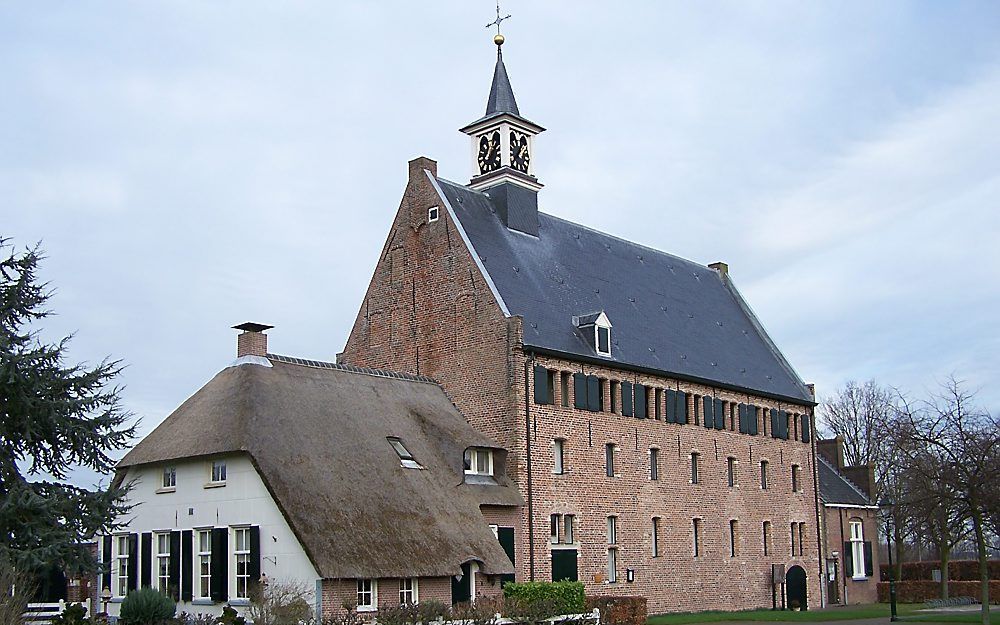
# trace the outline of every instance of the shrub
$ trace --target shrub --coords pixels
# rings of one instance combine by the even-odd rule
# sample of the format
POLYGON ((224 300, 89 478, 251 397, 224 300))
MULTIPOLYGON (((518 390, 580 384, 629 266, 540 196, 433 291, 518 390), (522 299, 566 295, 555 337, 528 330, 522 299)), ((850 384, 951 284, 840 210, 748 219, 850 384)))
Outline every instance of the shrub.
POLYGON ((602 625, 645 625, 647 618, 647 601, 645 597, 635 596, 612 597, 608 596, 591 596, 586 598, 586 607, 588 611, 597 608, 600 613, 602 625))
POLYGON ((172 618, 176 609, 176 604, 172 599, 156 590, 147 587, 132 591, 126 596, 121 605, 120 614, 121 621, 127 625, 152 625, 158 622, 172 618))
MULTIPOLYGON (((901 603, 922 603, 940 598, 940 583, 931 581, 896 581, 897 601, 901 603)), ((980 594, 980 582, 964 581, 950 581, 949 586, 949 594, 951 598, 962 597, 971 597, 978 601, 980 594)), ((1000 580, 991 580, 990 585, 990 593, 991 603, 1000 601, 1000 580)), ((889 582, 879 582, 878 587, 879 602, 889 602, 889 582)))
POLYGON ((86 616, 86 609, 82 604, 76 603, 67 605, 64 611, 50 621, 51 625, 84 625, 90 623, 86 616))
MULTIPOLYGON (((516 612, 531 612, 530 616, 545 618, 551 616, 567 614, 577 614, 585 611, 585 598, 583 582, 559 581, 561 582, 526 582, 518 583, 512 582, 505 584, 503 590, 505 598, 511 602, 509 611, 516 612), (538 612, 552 612, 542 617, 538 612)), ((513 614, 509 616, 528 616, 529 614, 513 614)))
MULTIPOLYGON (((906 581, 928 581, 932 580, 932 570, 941 568, 940 560, 927 560, 929 561, 905 562, 902 566, 901 580, 906 581)), ((949 565, 949 581, 979 581, 978 560, 950 560, 949 565)), ((988 560, 988 573, 991 580, 1000 580, 1000 560, 988 560)), ((881 580, 889 580, 888 565, 884 563, 880 566, 881 580)))

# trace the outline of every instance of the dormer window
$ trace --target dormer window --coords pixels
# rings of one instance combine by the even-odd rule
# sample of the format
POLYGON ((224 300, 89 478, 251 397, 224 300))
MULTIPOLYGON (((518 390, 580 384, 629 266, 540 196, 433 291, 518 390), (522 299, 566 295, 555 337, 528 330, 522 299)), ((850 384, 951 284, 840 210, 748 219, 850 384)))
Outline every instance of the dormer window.
POLYGON ((466 475, 470 475, 493 476, 493 454, 491 449, 485 448, 473 448, 466 449, 464 459, 464 471, 466 475))
POLYGON ((404 445, 400 439, 396 437, 386 437, 389 443, 398 456, 402 467, 406 468, 419 469, 423 468, 414 458, 404 445))
POLYGON ((585 315, 573 317, 573 322, 579 329, 598 355, 611 357, 611 331, 612 325, 605 312, 600 311, 585 315))

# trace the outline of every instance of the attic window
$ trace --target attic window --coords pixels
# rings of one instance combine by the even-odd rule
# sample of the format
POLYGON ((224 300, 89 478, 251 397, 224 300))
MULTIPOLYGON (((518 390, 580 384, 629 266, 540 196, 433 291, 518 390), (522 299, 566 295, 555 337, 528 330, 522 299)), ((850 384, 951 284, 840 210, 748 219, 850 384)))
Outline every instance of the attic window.
POLYGON ((573 322, 593 348, 598 355, 611 357, 612 342, 610 333, 612 325, 605 312, 600 311, 585 315, 573 317, 573 322))
POLYGON ((610 336, 610 327, 605 327, 597 325, 596 327, 596 350, 598 354, 609 356, 611 355, 610 336))
POLYGON ((492 450, 485 448, 470 448, 465 451, 464 460, 464 472, 468 475, 474 475, 493 476, 493 457, 492 450))
POLYGON ((433 206, 428 209, 428 222, 434 222, 438 220, 439 216, 439 206, 433 206))
POLYGON ((420 464, 416 462, 412 454, 408 451, 399 438, 393 437, 387 437, 387 439, 390 444, 399 457, 401 465, 406 468, 419 469, 423 468, 420 464))

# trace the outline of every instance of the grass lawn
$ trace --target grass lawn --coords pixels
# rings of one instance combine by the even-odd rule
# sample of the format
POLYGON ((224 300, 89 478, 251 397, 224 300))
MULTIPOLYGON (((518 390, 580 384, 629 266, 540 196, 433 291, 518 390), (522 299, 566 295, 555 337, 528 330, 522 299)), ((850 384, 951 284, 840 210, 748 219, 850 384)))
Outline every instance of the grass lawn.
MULTIPOLYGON (((732 621, 821 622, 889 617, 890 611, 889 604, 871 604, 867 605, 828 608, 823 610, 795 611, 782 611, 760 610, 727 612, 721 611, 711 611, 691 613, 674 613, 650 616, 647 621, 647 625, 679 625, 691 623, 707 623, 732 621)), ((921 613, 916 612, 924 604, 898 604, 897 611, 900 621, 912 622, 963 623, 980 623, 981 616, 979 611, 959 614, 921 613)), ((1000 607, 993 606, 991 610, 991 625, 1000 625, 1000 607)))

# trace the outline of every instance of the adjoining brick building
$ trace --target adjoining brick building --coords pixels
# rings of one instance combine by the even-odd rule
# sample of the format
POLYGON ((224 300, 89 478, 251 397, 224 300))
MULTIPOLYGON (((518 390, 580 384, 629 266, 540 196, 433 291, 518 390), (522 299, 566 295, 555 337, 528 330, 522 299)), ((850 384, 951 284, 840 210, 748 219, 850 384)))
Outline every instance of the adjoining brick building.
POLYGON ((819 490, 823 511, 821 516, 825 538, 824 551, 826 583, 825 593, 829 603, 852 604, 877 602, 877 586, 879 579, 879 552, 872 545, 878 545, 878 507, 875 503, 875 484, 873 465, 845 466, 842 438, 836 438, 817 441, 819 490))
POLYGON ((436 161, 421 157, 410 162, 407 186, 339 363, 409 372, 436 379, 471 423, 508 450, 507 471, 527 501, 517 512, 514 563, 518 580, 580 579, 590 595, 646 595, 651 612, 772 606, 772 564, 787 570, 787 602, 815 608, 822 604, 822 574, 813 423, 814 395, 778 350, 736 288, 724 262, 705 266, 605 234, 537 210, 542 185, 535 175, 534 140, 544 129, 520 114, 499 49, 485 116, 460 129, 471 137, 474 176, 467 186, 439 178, 436 161))

